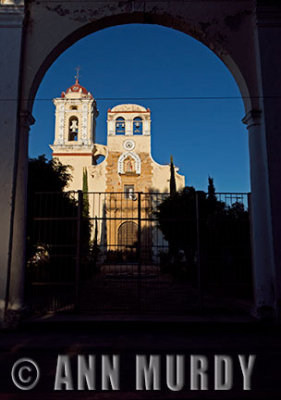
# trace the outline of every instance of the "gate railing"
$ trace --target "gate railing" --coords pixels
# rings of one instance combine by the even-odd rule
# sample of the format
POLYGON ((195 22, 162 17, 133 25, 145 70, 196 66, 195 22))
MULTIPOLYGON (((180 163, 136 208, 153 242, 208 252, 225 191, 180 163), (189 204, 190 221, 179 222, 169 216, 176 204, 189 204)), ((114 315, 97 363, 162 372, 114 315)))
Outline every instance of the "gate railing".
MULTIPOLYGON (((131 279, 142 280, 148 276, 164 274, 180 280, 186 280, 197 292, 199 304, 203 305, 206 294, 213 293, 218 296, 229 294, 239 297, 251 296, 251 264, 249 212, 250 194, 244 193, 216 193, 216 199, 229 212, 221 217, 210 218, 206 214, 202 200, 202 192, 196 192, 191 213, 166 215, 160 224, 159 213, 160 208, 169 198, 169 193, 85 192, 78 191, 59 193, 36 193, 29 203, 29 207, 27 251, 28 255, 27 268, 27 302, 37 311, 62 311, 79 309, 81 298, 81 284, 95 276, 113 275, 124 278, 123 283, 131 279), (173 243, 173 236, 178 239, 179 233, 184 237, 190 238, 188 243, 173 243), (172 235, 165 235, 165 226, 172 235)), ((143 305, 146 299, 141 298, 143 305)), ((120 291, 125 287, 120 285, 120 291)), ((137 297, 144 296, 139 293, 137 297)), ((148 296, 147 303, 151 300, 148 296)))

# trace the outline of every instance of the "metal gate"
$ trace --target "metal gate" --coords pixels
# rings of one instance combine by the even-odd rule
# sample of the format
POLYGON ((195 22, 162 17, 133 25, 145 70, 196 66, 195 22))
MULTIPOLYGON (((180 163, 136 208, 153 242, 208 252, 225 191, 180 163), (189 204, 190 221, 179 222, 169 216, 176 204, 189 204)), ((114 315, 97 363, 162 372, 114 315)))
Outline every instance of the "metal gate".
POLYGON ((167 193, 136 193, 129 191, 122 192, 89 193, 75 192, 53 193, 36 193, 29 203, 27 250, 27 270, 26 301, 36 312, 73 311, 90 314, 143 313, 187 314, 211 305, 218 306, 226 296, 251 299, 251 255, 249 209, 248 205, 249 195, 242 193, 217 193, 212 201, 204 192, 187 192, 171 196, 167 193))

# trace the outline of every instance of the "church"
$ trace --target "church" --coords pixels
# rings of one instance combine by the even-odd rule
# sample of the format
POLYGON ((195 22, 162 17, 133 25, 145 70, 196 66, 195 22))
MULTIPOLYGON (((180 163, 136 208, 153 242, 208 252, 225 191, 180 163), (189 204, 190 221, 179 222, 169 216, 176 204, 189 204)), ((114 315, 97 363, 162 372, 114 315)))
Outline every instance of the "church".
MULTIPOLYGON (((86 176, 89 195, 89 217, 98 219, 102 223, 106 215, 107 221, 106 234, 101 232, 106 231, 101 226, 99 230, 99 240, 107 241, 107 248, 123 250, 133 245, 137 240, 138 229, 137 218, 145 220, 152 201, 152 194, 160 194, 169 193, 170 179, 171 172, 170 165, 161 165, 154 161, 151 154, 151 113, 150 109, 134 104, 120 104, 107 111, 107 145, 98 144, 95 140, 96 120, 99 115, 96 102, 91 93, 84 87, 80 85, 78 77, 75 83, 65 91, 61 93, 61 97, 54 99, 55 110, 55 136, 54 143, 50 146, 53 152, 52 157, 57 159, 64 165, 70 166, 70 171, 72 178, 66 190, 72 191, 83 190, 83 180, 86 176), (138 208, 137 198, 142 192, 142 206, 138 208), (101 235, 107 236, 102 240, 101 235), (114 213, 114 218, 109 217, 114 213), (95 194, 99 194, 99 200, 95 194)), ((175 180, 177 191, 185 186, 185 176, 178 174, 178 168, 174 168, 175 180)), ((147 244, 151 243, 151 233, 149 238, 144 238, 147 244)))
MULTIPOLYGON (((62 93, 60 98, 55 98, 54 102, 56 109, 55 136, 54 143, 50 146, 53 151, 52 156, 58 159, 62 164, 71 166, 72 179, 69 184, 68 190, 82 190, 83 171, 87 170, 89 192, 158 192, 162 193, 169 192, 170 165, 161 165, 154 161, 151 155, 151 111, 147 108, 134 104, 126 104, 118 105, 107 111, 107 146, 95 142, 96 119, 98 114, 96 102, 91 93, 80 85, 77 78, 75 84, 62 93), (106 157, 100 164, 98 160, 101 156, 106 157)), ((185 177, 177 173, 177 168, 175 172, 176 187, 181 190, 185 185, 185 177)))

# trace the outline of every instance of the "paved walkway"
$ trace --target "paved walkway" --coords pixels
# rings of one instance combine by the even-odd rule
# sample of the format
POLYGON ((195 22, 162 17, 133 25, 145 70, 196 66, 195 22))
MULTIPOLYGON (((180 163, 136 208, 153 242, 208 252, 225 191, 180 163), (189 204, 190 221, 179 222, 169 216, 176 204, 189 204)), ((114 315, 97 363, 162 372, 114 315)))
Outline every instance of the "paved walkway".
POLYGON ((204 308, 201 307, 197 291, 187 283, 172 279, 166 275, 161 275, 157 271, 148 268, 145 275, 139 281, 135 267, 129 272, 123 268, 119 274, 110 274, 109 270, 103 275, 97 276, 83 284, 81 290, 80 313, 48 314, 26 320, 18 330, 0 332, 0 400, 88 399, 120 399, 124 400, 153 399, 238 399, 242 398, 259 399, 281 394, 281 374, 278 367, 281 362, 281 328, 270 325, 262 325, 249 315, 249 303, 230 299, 223 299, 209 295, 203 298, 204 308), (101 372, 99 367, 96 378, 97 390, 93 392, 85 391, 77 391, 77 358, 79 354, 95 354, 99 366, 102 354, 117 354, 120 358, 120 391, 101 391, 101 372), (159 354, 161 358, 161 391, 135 391, 135 359, 137 354, 159 354), (24 357, 30 358, 38 364, 41 374, 39 383, 31 392, 17 390, 11 379, 11 371, 15 362, 24 357), (234 382, 232 390, 220 392, 213 390, 214 354, 227 354, 233 358, 234 382), (186 383, 182 391, 174 392, 167 388, 165 358, 167 354, 183 354, 186 358, 186 383), (191 354, 205 355, 209 361, 209 391, 191 391, 189 383, 189 359, 191 354), (68 355, 71 361, 74 390, 70 391, 54 392, 54 384, 58 354, 68 355), (242 391, 242 375, 238 368, 238 354, 251 354, 257 355, 251 391, 242 391))
POLYGON ((185 280, 176 279, 167 274, 160 273, 159 268, 151 266, 142 266, 142 273, 138 274, 138 265, 119 265, 117 266, 104 266, 101 273, 82 283, 80 293, 80 312, 89 315, 104 315, 108 314, 113 315, 119 314, 128 315, 158 315, 181 316, 198 314, 203 306, 205 310, 222 311, 229 314, 237 313, 250 312, 250 306, 249 302, 239 300, 229 299, 224 297, 207 294, 200 296, 198 290, 185 280))

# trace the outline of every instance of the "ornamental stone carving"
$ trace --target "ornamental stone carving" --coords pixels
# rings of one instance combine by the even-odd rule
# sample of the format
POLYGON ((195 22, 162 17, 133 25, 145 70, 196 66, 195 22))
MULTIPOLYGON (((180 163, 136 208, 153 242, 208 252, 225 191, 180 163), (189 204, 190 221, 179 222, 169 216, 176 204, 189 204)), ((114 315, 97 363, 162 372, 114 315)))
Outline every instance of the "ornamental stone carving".
POLYGON ((125 172, 124 164, 126 159, 128 158, 132 158, 133 159, 135 163, 134 168, 134 172, 137 174, 141 174, 141 162, 140 158, 136 153, 132 152, 126 152, 128 153, 124 153, 119 157, 118 162, 118 173, 120 174, 124 174, 125 172))

